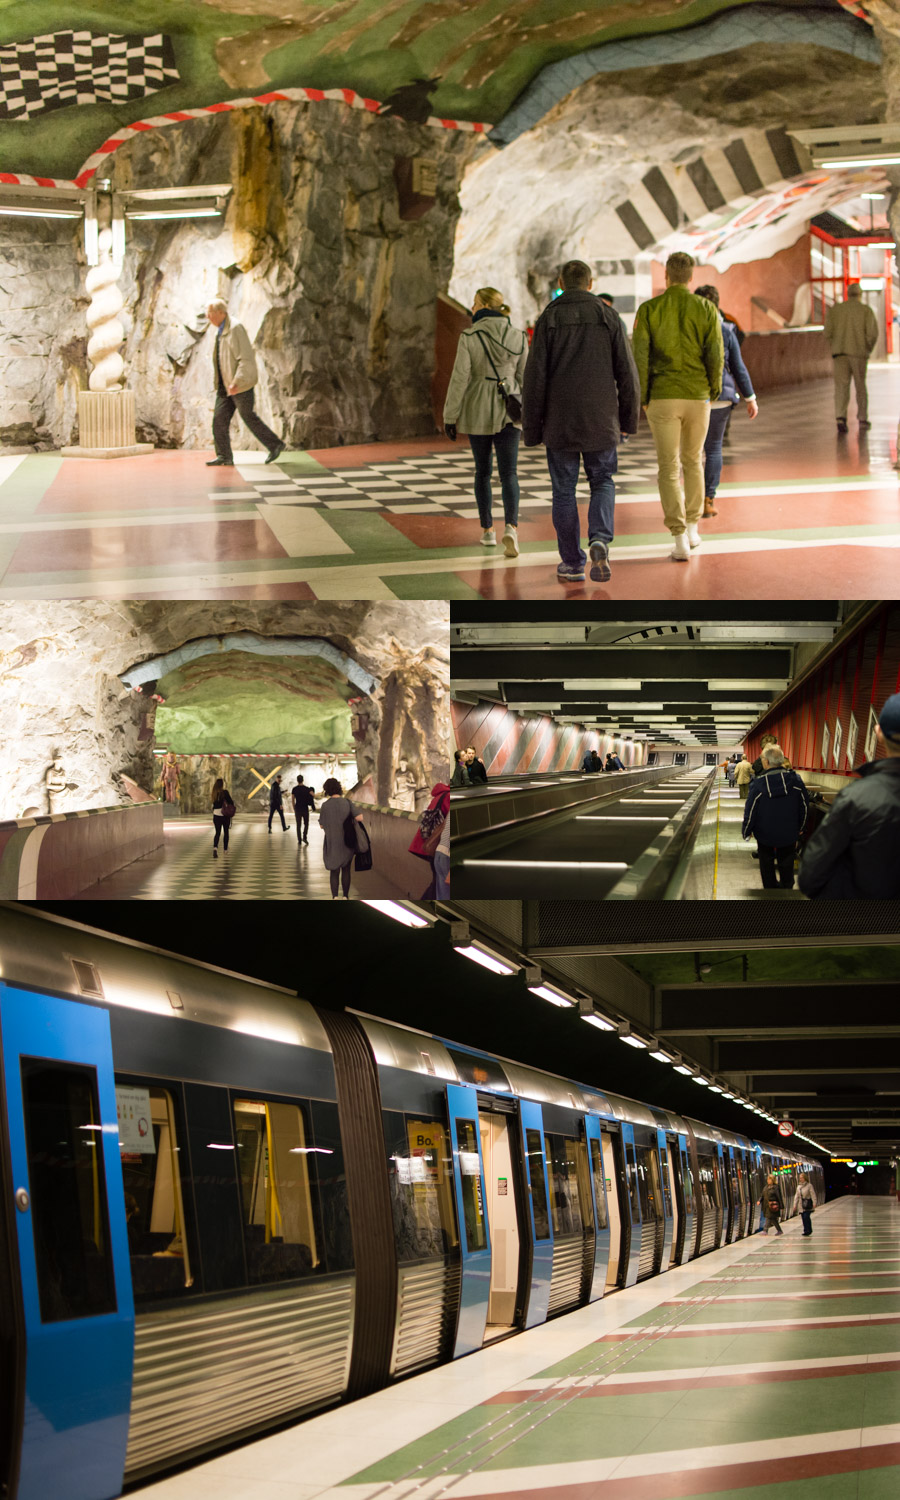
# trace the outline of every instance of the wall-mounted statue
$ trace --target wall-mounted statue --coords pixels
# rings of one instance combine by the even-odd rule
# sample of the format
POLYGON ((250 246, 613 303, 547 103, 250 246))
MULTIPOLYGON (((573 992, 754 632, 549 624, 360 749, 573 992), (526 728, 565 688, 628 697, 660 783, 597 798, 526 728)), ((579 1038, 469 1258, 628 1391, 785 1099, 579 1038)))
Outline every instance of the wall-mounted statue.
POLYGON ((175 752, 169 751, 164 758, 162 768, 160 780, 161 795, 164 802, 175 803, 179 801, 179 782, 180 772, 179 763, 175 752))
POLYGON ((400 759, 395 775, 393 793, 391 799, 391 806, 406 811, 415 812, 416 779, 414 774, 409 768, 406 759, 400 759))
POLYGON ((67 789, 66 775, 61 759, 57 756, 46 771, 44 779, 45 788, 47 795, 49 813, 53 814, 63 810, 61 804, 67 789))

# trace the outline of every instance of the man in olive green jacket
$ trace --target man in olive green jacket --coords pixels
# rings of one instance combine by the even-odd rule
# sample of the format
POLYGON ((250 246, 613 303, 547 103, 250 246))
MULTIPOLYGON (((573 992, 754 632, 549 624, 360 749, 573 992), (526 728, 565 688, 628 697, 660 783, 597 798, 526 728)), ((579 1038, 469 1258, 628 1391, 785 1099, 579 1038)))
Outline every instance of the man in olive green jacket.
POLYGON ((699 521, 703 507, 704 491, 703 451, 709 422, 710 403, 720 395, 724 361, 724 349, 718 314, 712 303, 689 292, 689 284, 695 263, 690 255, 675 251, 666 262, 666 292, 640 306, 635 322, 632 345, 641 385, 641 401, 648 418, 657 451, 659 488, 666 526, 674 538, 673 560, 688 560, 691 549, 700 546, 699 521), (682 492, 679 469, 684 471, 684 488, 682 492))
POLYGON ((838 431, 846 434, 850 384, 852 375, 856 391, 859 428, 869 429, 866 378, 867 362, 877 342, 878 325, 874 310, 862 302, 862 288, 857 281, 848 286, 847 300, 828 309, 823 333, 832 351, 835 388, 835 413, 838 431))

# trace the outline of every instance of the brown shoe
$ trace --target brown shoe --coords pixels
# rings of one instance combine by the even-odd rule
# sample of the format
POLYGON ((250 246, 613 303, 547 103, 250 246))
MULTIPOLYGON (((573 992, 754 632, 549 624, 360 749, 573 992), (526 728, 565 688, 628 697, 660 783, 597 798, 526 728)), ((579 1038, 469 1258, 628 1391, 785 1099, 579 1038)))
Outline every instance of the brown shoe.
POLYGON ((717 510, 714 505, 712 497, 704 497, 704 507, 702 519, 717 515, 717 510))

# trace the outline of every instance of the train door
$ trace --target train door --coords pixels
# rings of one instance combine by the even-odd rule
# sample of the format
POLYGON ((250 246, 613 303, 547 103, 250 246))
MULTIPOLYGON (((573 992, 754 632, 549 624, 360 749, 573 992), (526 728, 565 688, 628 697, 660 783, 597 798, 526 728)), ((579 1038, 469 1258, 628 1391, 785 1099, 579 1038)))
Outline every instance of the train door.
POLYGON ((667 1137, 665 1164, 669 1185, 669 1197, 673 1211, 673 1223, 668 1262, 669 1267, 676 1265, 680 1262, 684 1231, 684 1204, 682 1187, 680 1179, 680 1159, 678 1151, 678 1138, 673 1135, 667 1137))
POLYGON ((479 1123, 491 1257, 490 1281, 485 1342, 511 1331, 515 1325, 520 1257, 520 1246, 516 1186, 513 1170, 511 1131, 513 1114, 493 1108, 479 1108, 479 1123))
POLYGON ((661 1250, 656 1269, 663 1270, 669 1267, 674 1236, 674 1223, 673 1210, 674 1198, 671 1184, 667 1143, 665 1130, 659 1130, 657 1135, 661 1193, 661 1211, 663 1215, 663 1234, 661 1250))
POLYGON ((618 1186, 621 1174, 616 1155, 621 1153, 620 1137, 605 1129, 601 1131, 601 1142, 604 1178, 608 1209, 610 1238, 606 1282, 607 1289, 619 1286, 619 1270, 622 1259, 623 1228, 618 1186))
POLYGON ((636 1284, 641 1267, 642 1239, 642 1219, 638 1167, 633 1126, 622 1123, 621 1133, 624 1152, 626 1191, 623 1204, 628 1215, 624 1251, 624 1265, 620 1273, 620 1285, 626 1287, 636 1284))
POLYGON ((607 1276, 610 1253, 610 1219, 601 1134, 601 1122, 597 1117, 588 1115, 585 1120, 585 1132, 589 1157, 596 1230, 593 1272, 588 1300, 592 1301, 602 1297, 607 1284, 607 1276))
POLYGON ((678 1147, 680 1166, 680 1179, 684 1209, 684 1228, 680 1235, 679 1263, 682 1264, 694 1257, 696 1253, 696 1240, 697 1212, 695 1190, 695 1180, 688 1138, 679 1136, 678 1147))
POLYGON ((524 1326, 528 1328, 546 1320, 552 1276, 553 1256, 553 1231, 549 1211, 547 1175, 543 1144, 543 1120, 541 1104, 521 1099, 519 1105, 524 1147, 525 1175, 528 1200, 526 1217, 532 1238, 530 1286, 525 1309, 524 1326))
POLYGON ((722 1145, 716 1142, 712 1147, 717 1210, 716 1211, 716 1227, 715 1248, 720 1247, 724 1242, 724 1236, 728 1207, 728 1191, 722 1145))
POLYGON ((481 1348, 484 1342, 491 1288, 491 1245, 485 1206, 486 1198, 479 1132, 479 1118, 477 1092, 474 1086, 465 1084, 447 1084, 447 1097, 457 1215, 460 1231, 461 1271, 460 1303, 453 1358, 481 1348))
POLYGON ((729 1243, 737 1236, 735 1231, 737 1208, 737 1199, 735 1194, 732 1173, 731 1148, 727 1146, 720 1146, 720 1157, 722 1165, 722 1179, 724 1190, 724 1213, 722 1239, 720 1243, 725 1244, 729 1243))
POLYGON ((60 1476, 65 1475, 66 1500, 91 1500, 120 1493, 127 1442, 134 1340, 134 1316, 120 1159, 109 1017, 103 1009, 0 986, 0 1031, 2 1051, 4 1177, 13 1195, 3 1214, 12 1219, 23 1345, 18 1352, 17 1373, 24 1392, 11 1442, 13 1469, 18 1455, 18 1479, 8 1490, 18 1500, 43 1500, 60 1493, 60 1476))

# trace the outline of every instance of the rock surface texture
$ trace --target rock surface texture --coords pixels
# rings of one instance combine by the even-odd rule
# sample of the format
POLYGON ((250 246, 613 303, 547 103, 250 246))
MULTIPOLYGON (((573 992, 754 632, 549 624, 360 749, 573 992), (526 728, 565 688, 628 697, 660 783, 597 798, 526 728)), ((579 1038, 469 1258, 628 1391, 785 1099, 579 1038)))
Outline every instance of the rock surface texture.
MULTIPOLYGON (((436 295, 450 280, 460 172, 471 153, 488 148, 456 132, 421 127, 332 104, 299 105, 282 103, 184 122, 138 136, 115 153, 110 171, 115 189, 233 183, 223 219, 130 223, 120 287, 125 299, 125 385, 136 393, 138 439, 164 446, 209 448, 213 395, 212 334, 204 312, 210 299, 221 295, 255 342, 260 370, 256 409, 294 447, 324 447, 434 431, 430 402, 436 295), (401 220, 394 171, 397 157, 426 158, 437 166, 436 199, 418 220, 401 220)), ((0 445, 59 447, 75 440, 76 391, 87 386, 85 261, 79 233, 64 222, 11 220, 0 255, 0 317, 7 335, 0 362, 0 445)), ((236 447, 259 446, 243 427, 236 447)))
POLYGON ((376 803, 390 804, 399 759, 406 759, 420 786, 446 775, 449 738, 449 610, 445 602, 285 604, 247 601, 18 601, 0 604, 0 742, 7 748, 0 762, 0 821, 21 815, 28 807, 45 811, 45 771, 58 754, 63 759, 70 788, 64 810, 85 809, 129 801, 124 776, 148 792, 154 787, 153 732, 154 703, 123 686, 120 673, 196 638, 248 629, 272 638, 307 635, 326 638, 378 679, 378 688, 358 706, 359 721, 353 735, 359 782, 370 778, 376 803))

